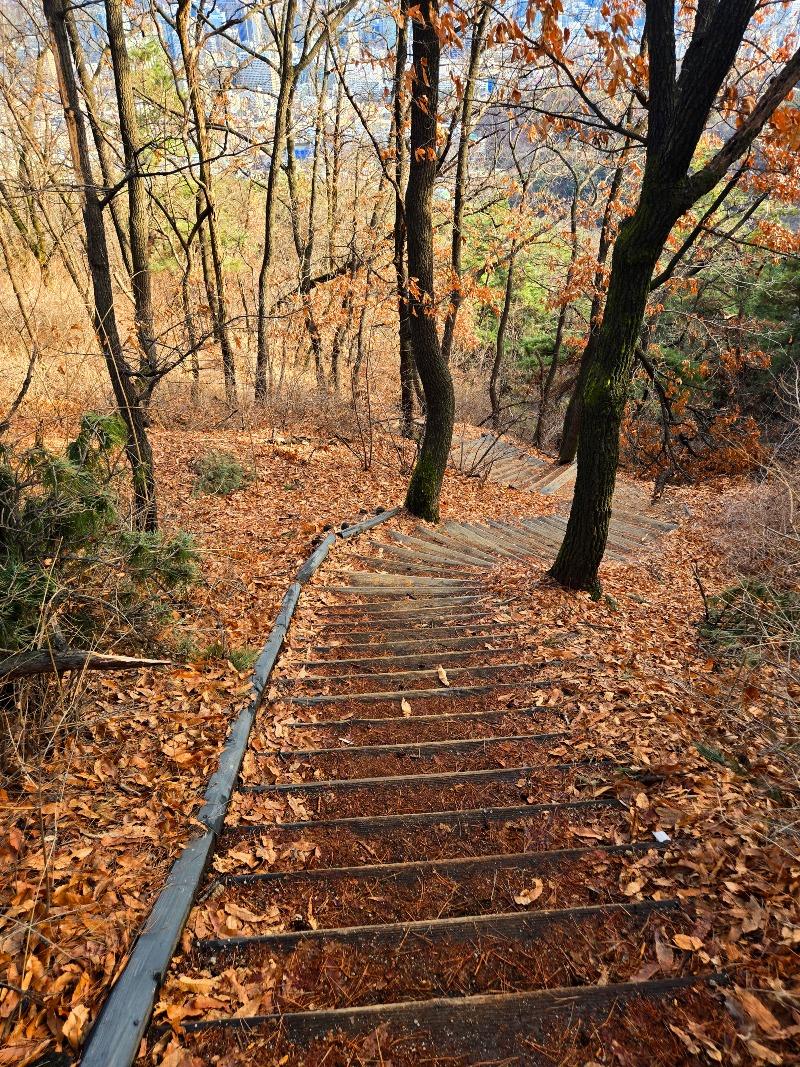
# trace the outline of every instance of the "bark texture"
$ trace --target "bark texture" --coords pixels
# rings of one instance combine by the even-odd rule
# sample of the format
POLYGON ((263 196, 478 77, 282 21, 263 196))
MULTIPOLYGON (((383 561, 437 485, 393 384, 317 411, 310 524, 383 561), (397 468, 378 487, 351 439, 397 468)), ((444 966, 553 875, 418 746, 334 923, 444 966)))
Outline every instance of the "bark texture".
MULTIPOLYGON (((602 309, 602 290, 605 267, 611 247, 615 203, 619 195, 632 142, 627 140, 611 181, 601 223, 597 255, 597 264, 593 280, 593 292, 589 315, 589 334, 582 355, 578 373, 565 414, 558 460, 560 464, 571 463, 576 457, 582 412, 583 394, 590 365, 594 356, 602 309)), ((625 120, 630 120, 631 112, 629 108, 625 120)))
POLYGON ((93 296, 93 323, 109 374, 116 402, 127 429, 126 454, 131 468, 135 525, 141 530, 154 530, 157 525, 156 497, 152 455, 141 399, 137 392, 134 375, 126 359, 117 324, 102 202, 92 172, 87 135, 67 33, 64 0, 45 0, 44 11, 53 46, 54 61, 73 163, 82 183, 81 202, 93 296))
POLYGON ((565 587, 599 591, 598 568, 606 546, 618 458, 620 426, 630 383, 636 345, 642 325, 653 273, 670 231, 680 216, 720 181, 730 167, 747 151, 769 117, 800 79, 800 49, 796 52, 769 84, 737 131, 700 170, 690 173, 692 160, 718 94, 730 71, 755 9, 755 0, 732 0, 718 4, 699 4, 693 34, 677 75, 673 0, 652 0, 647 6, 645 33, 649 54, 649 121, 644 174, 637 208, 621 227, 614 247, 608 293, 593 358, 586 375, 575 491, 565 538, 550 574, 565 587))
POLYGON ((401 190, 407 179, 408 164, 405 137, 403 128, 406 114, 404 85, 408 54, 408 0, 401 0, 401 19, 398 26, 393 83, 393 130, 395 197, 394 224, 394 263, 397 291, 398 333, 401 399, 400 403, 402 435, 409 439, 413 437, 414 425, 414 387, 415 371, 412 352, 406 256, 406 229, 405 206, 401 190))
POLYGON ((413 21, 413 65, 409 178, 405 196, 408 254, 410 325, 414 360, 424 391, 427 418, 421 448, 410 480, 405 505, 412 514, 433 522, 439 521, 439 499, 452 440, 455 407, 453 385, 448 363, 442 352, 435 316, 432 198, 437 166, 436 135, 440 60, 440 45, 436 27, 438 20, 438 0, 425 0, 419 6, 413 21))
POLYGON ((297 6, 296 0, 288 0, 284 7, 280 51, 280 82, 275 115, 272 148, 265 203, 264 244, 258 282, 257 343, 255 386, 255 400, 263 403, 267 398, 268 322, 269 276, 274 252, 277 205, 277 184, 286 147, 295 73, 292 58, 294 38, 294 28, 297 6))
POLYGON ((457 153, 453 205, 453 220, 451 244, 451 265, 452 283, 449 304, 445 319, 442 340, 442 348, 445 359, 449 362, 451 354, 457 317, 463 299, 462 284, 462 255, 464 212, 467 190, 469 153, 474 113, 475 90, 491 4, 486 0, 480 0, 479 14, 473 28, 467 72, 461 103, 459 141, 457 153))
POLYGON ((508 262, 506 282, 504 292, 504 299, 499 318, 495 344, 495 352, 489 382, 489 392, 492 426, 495 431, 499 431, 501 424, 500 377, 505 351, 505 340, 515 289, 515 271, 518 248, 516 241, 512 241, 508 262))
POLYGON ((136 110, 130 61, 126 45, 121 0, 105 0, 106 21, 112 62, 128 194, 128 231, 136 332, 143 358, 143 368, 148 374, 143 390, 145 401, 149 398, 158 379, 158 366, 155 335, 152 287, 148 248, 149 226, 147 190, 142 161, 142 144, 136 110))
POLYGON ((217 226, 216 206, 211 165, 211 150, 205 109, 200 86, 198 68, 198 47, 191 44, 189 32, 190 0, 178 0, 175 23, 186 79, 190 107, 195 127, 199 194, 198 216, 204 219, 200 234, 202 263, 214 328, 214 335, 220 345, 226 398, 229 404, 236 405, 238 400, 234 353, 230 338, 227 294, 223 262, 217 226))

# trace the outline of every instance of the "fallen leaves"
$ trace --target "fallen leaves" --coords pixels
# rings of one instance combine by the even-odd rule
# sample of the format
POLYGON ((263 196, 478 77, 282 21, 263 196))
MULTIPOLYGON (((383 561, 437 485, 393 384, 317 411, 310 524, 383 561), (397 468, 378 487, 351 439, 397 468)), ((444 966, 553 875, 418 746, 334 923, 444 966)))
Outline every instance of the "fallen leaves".
MULTIPOLYGON (((614 791, 629 812, 631 838, 653 839, 666 865, 657 875, 636 860, 619 879, 622 899, 678 899, 691 923, 653 941, 653 958, 644 957, 635 975, 638 981, 661 974, 727 972, 735 974, 738 986, 724 998, 741 1042, 734 1051, 715 1040, 715 1026, 702 1019, 671 1019, 674 1035, 695 1055, 712 1062, 789 1063, 785 1045, 800 1038, 796 954, 800 939, 797 897, 800 880, 796 841, 789 832, 790 812, 800 804, 795 778, 776 757, 791 750, 797 696, 781 694, 767 667, 729 672, 719 656, 710 661, 698 640, 696 624, 704 609, 692 578, 692 561, 702 557, 709 590, 728 583, 717 553, 719 547, 696 516, 661 543, 658 560, 635 566, 603 564, 604 589, 617 605, 572 595, 532 576, 530 566, 507 564, 497 574, 494 595, 507 600, 519 632, 525 634, 532 662, 551 660, 560 634, 569 633, 569 657, 561 658, 555 679, 564 697, 559 706, 572 723, 572 751, 626 762, 636 777, 615 782, 614 791), (732 747, 735 760, 719 757, 732 747), (710 756, 697 753, 698 738, 710 756)), ((694 512, 704 520, 717 504, 694 490, 694 512)), ((592 828, 576 827, 570 833, 587 844, 599 839, 592 828)))
POLYGON ((685 951, 697 951, 703 948, 703 940, 695 936, 679 933, 673 936, 673 943, 679 948, 685 951))
POLYGON ((623 894, 628 897, 634 896, 640 893, 645 884, 645 879, 634 879, 634 880, 626 884, 623 889, 623 894))
POLYGON ((73 1049, 78 1049, 83 1038, 89 1018, 89 1009, 87 1005, 83 1004, 79 1004, 73 1007, 64 1023, 62 1030, 63 1037, 67 1040, 73 1049))
POLYGON ((756 1025, 764 1033, 774 1037, 780 1035, 783 1029, 780 1023, 759 997, 750 991, 736 986, 733 995, 738 1003, 745 1017, 756 1025))
POLYGON ((535 878, 531 887, 524 890, 513 897, 515 903, 525 906, 535 902, 542 895, 544 888, 544 884, 541 879, 535 878))
MULTIPOLYGON (((696 684, 720 686, 719 663, 707 670, 694 627, 700 609, 687 566, 694 552, 683 530, 671 537, 659 558, 659 577, 647 568, 607 567, 605 581, 618 609, 536 584, 532 597, 531 566, 504 566, 497 580, 515 600, 503 617, 530 637, 530 662, 551 662, 552 687, 525 702, 553 706, 573 721, 575 753, 625 758, 650 779, 600 785, 592 795, 617 794, 630 820, 629 835, 669 845, 669 872, 658 874, 636 859, 618 884, 622 898, 678 896, 692 913, 691 932, 655 939, 631 968, 636 979, 701 970, 734 968, 739 985, 727 996, 745 1050, 762 1063, 788 1063, 773 1044, 797 1038, 795 1002, 768 991, 789 983, 799 937, 795 898, 799 876, 778 848, 772 853, 763 840, 779 806, 747 778, 698 756, 691 742, 718 727, 695 695, 696 684)), ((166 874, 168 864, 192 829, 191 819, 230 718, 242 701, 242 679, 228 667, 208 663, 171 672, 163 680, 144 674, 125 682, 98 680, 90 723, 69 757, 64 794, 29 792, 16 797, 0 841, 3 859, 13 876, 4 887, 6 910, 0 921, 0 961, 6 983, 30 994, 0 989, 0 1013, 15 1022, 0 1064, 29 1062, 49 1046, 77 1048, 166 874), (44 937, 28 950, 30 927, 44 937), (44 842, 37 834, 40 813, 48 831, 44 842), (46 880, 50 912, 43 906, 46 880)), ((230 645, 259 644, 281 594, 315 531, 298 514, 323 500, 323 519, 351 517, 373 494, 399 500, 401 482, 382 473, 342 492, 341 457, 281 456, 264 445, 260 454, 266 468, 275 460, 277 471, 233 501, 186 498, 179 460, 169 459, 170 500, 184 525, 199 531, 205 543, 207 588, 199 592, 199 613, 213 614, 230 645), (289 461, 302 484, 303 503, 279 485, 289 461)), ((207 1013, 248 1014, 270 1010, 273 992, 269 973, 257 985, 232 968, 220 981, 201 974, 167 988, 160 1020, 172 1023, 207 1013)), ((215 871, 270 869, 289 860, 298 868, 316 863, 316 844, 302 838, 281 847, 255 832, 214 858, 215 871)), ((219 905, 211 898, 193 912, 194 933, 257 932, 285 926, 293 918, 267 906, 219 905)), ((314 809, 297 797, 278 802, 265 797, 239 812, 251 822, 309 818, 314 809)), ((721 1053, 698 1020, 672 1019, 673 1032, 686 1048, 721 1063, 721 1053)), ((483 486, 464 506, 501 512, 511 499, 483 486)), ((519 908, 533 905, 544 896, 545 883, 536 878, 512 897, 519 908)), ((572 844, 590 846, 605 839, 606 832, 584 825, 569 829, 572 844)), ((273 737, 263 737, 257 751, 268 755, 273 741, 292 733, 276 711, 273 737)), ((164 1065, 188 1066, 183 1050, 165 1040, 164 1065)), ((298 916, 311 929, 318 921, 309 903, 298 916)), ((441 686, 451 685, 442 664, 435 671, 441 686)), ((769 685, 758 684, 759 701, 768 701, 769 685)), ((403 697, 399 712, 411 717, 412 704, 403 697)), ((446 482, 451 510, 458 493, 446 482)), ((165 435, 161 445, 182 454, 165 435)))

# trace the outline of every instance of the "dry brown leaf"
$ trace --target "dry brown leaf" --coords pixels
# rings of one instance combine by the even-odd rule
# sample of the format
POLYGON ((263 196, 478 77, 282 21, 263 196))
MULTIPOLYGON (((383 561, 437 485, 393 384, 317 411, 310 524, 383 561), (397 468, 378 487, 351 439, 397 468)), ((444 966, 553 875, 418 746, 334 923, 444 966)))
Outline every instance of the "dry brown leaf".
POLYGON ((674 965, 674 953, 671 947, 665 943, 656 935, 655 942, 655 946, 656 956, 662 968, 666 970, 671 970, 674 965))
POLYGON ((534 902, 542 895, 544 887, 543 880, 536 878, 533 882, 531 889, 525 889, 520 893, 513 897, 515 903, 525 906, 534 902))
POLYGON ((688 951, 697 951, 703 947, 703 942, 699 937, 679 933, 673 936, 673 943, 680 949, 688 951))
POLYGON ((68 1041, 72 1048, 76 1049, 80 1046, 82 1039, 89 1017, 89 1007, 83 1004, 78 1004, 73 1007, 66 1020, 63 1027, 63 1035, 68 1041))
POLYGON ((187 991, 204 994, 211 994, 218 979, 214 977, 204 978, 195 978, 185 975, 178 975, 176 979, 178 985, 187 991))
POLYGON ((625 896, 632 896, 640 892, 646 882, 640 879, 636 879, 625 886, 623 892, 625 896))
POLYGON ((772 1067, 780 1067, 784 1062, 783 1056, 755 1040, 751 1039, 746 1041, 749 1050, 756 1059, 757 1062, 763 1062, 768 1064, 772 1067))
POLYGON ((753 1021, 763 1032, 775 1036, 783 1030, 779 1021, 759 998, 749 990, 736 986, 735 995, 747 1017, 753 1021))

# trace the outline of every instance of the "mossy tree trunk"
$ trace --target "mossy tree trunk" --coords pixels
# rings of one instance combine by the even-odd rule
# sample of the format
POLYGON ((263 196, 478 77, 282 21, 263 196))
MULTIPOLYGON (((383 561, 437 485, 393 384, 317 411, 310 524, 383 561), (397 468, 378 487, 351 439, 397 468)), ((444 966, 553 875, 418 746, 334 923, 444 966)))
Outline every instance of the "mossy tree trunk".
POLYGON ((423 387, 427 417, 421 448, 407 491, 406 506, 412 514, 433 522, 439 520, 439 499, 452 441, 455 408, 453 384, 448 363, 442 352, 435 316, 432 203, 437 164, 436 135, 440 57, 440 45, 436 27, 438 16, 438 0, 423 0, 415 13, 413 31, 413 65, 409 177, 405 198, 408 256, 410 324, 413 356, 423 387))
MULTIPOLYGON (((612 231, 615 224, 615 211, 631 149, 631 139, 627 138, 609 187, 600 229, 595 272, 593 280, 593 292, 589 315, 589 332, 577 375, 565 414, 558 460, 560 464, 571 463, 576 457, 581 420, 583 395, 589 369, 593 360, 601 318, 602 304, 602 293, 606 264, 612 245, 612 231)), ((632 110, 629 106, 626 115, 626 122, 630 121, 632 110)))
POLYGON ((660 209, 657 203, 649 207, 641 204, 635 216, 624 223, 614 249, 611 278, 603 321, 598 333, 594 356, 587 366, 578 447, 578 469, 573 502, 565 538, 551 572, 553 577, 566 587, 598 591, 597 571, 606 547, 619 452, 619 433, 626 402, 636 345, 644 316, 652 273, 672 223, 673 211, 660 209))
POLYGON ((755 105, 730 138, 700 169, 691 171, 692 161, 718 95, 731 70, 755 9, 754 0, 729 0, 724 4, 698 6, 691 42, 684 52, 678 76, 674 4, 669 0, 652 0, 647 6, 645 32, 649 56, 649 100, 645 166, 639 201, 633 214, 621 227, 614 247, 607 298, 593 356, 586 373, 578 452, 578 472, 567 532, 550 574, 564 586, 599 593, 598 568, 606 547, 619 450, 619 432, 631 379, 636 345, 643 322, 654 269, 675 221, 721 181, 732 165, 748 152, 763 126, 800 79, 800 50, 796 51, 766 87, 755 105))

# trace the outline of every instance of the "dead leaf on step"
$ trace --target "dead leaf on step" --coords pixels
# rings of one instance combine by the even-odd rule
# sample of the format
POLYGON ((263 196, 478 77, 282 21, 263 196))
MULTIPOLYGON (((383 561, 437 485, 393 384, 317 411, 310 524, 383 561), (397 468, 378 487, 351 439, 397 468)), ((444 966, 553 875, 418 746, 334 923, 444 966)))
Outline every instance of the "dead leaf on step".
POLYGON ((755 1057, 757 1062, 762 1062, 779 1067, 784 1063, 783 1057, 778 1053, 754 1040, 748 1040, 747 1045, 750 1052, 755 1057))
POLYGON ((703 943, 701 939, 693 935, 679 934, 674 935, 673 940, 674 944, 680 949, 688 951, 695 951, 703 948, 703 943))
POLYGON ((319 923, 313 913, 312 899, 309 896, 307 911, 307 920, 311 929, 315 930, 319 928, 319 923))
POLYGON ((523 906, 531 904, 539 898, 542 894, 544 886, 542 879, 534 879, 533 885, 530 889, 526 889, 514 896, 514 902, 523 906))
POLYGON ((412 709, 410 704, 405 698, 401 698, 401 710, 404 717, 410 717, 412 713, 412 709))
POLYGON ((449 686, 450 684, 446 671, 442 665, 439 665, 437 669, 437 674, 440 681, 444 686, 449 686))
POLYGON ((782 1029, 780 1022, 755 994, 743 988, 735 987, 735 996, 741 1006, 746 1017, 755 1023, 764 1033, 777 1036, 782 1029))
POLYGON ((217 981, 217 977, 201 978, 195 978, 185 975, 177 975, 177 984, 182 988, 192 992, 206 994, 206 995, 211 993, 217 981))
POLYGON ((688 1033, 674 1024, 668 1023, 669 1028, 683 1043, 689 1052, 694 1055, 699 1055, 701 1051, 701 1047, 696 1043, 688 1033))
POLYGON ((77 1004, 72 1008, 68 1017, 63 1027, 63 1035, 69 1042, 73 1049, 78 1049, 89 1017, 89 1008, 83 1004, 77 1004))
POLYGON ((627 884, 623 889, 624 896, 632 896, 640 892, 644 885, 644 881, 640 879, 637 879, 627 884))
POLYGON ((656 956, 661 967, 666 970, 670 970, 674 965, 674 953, 671 947, 660 940, 657 932, 655 938, 655 946, 656 956))

